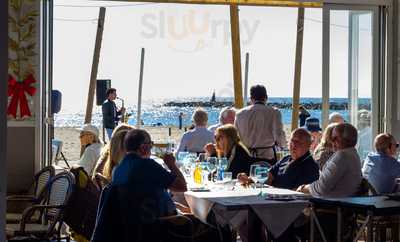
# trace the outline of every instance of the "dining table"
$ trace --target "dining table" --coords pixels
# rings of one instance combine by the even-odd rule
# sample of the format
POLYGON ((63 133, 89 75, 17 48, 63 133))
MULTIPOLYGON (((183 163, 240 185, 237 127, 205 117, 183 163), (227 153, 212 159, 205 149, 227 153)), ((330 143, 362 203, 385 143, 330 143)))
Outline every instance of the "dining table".
POLYGON ((184 193, 185 198, 193 214, 204 223, 209 223, 210 214, 218 224, 224 226, 229 225, 236 231, 242 226, 246 227, 247 241, 261 241, 261 234, 254 230, 263 224, 274 237, 280 236, 302 213, 310 204, 308 200, 310 197, 302 193, 290 190, 271 187, 266 187, 262 188, 262 196, 260 188, 246 188, 239 185, 236 185, 227 189, 223 186, 214 186, 212 185, 204 189, 193 189, 184 193))

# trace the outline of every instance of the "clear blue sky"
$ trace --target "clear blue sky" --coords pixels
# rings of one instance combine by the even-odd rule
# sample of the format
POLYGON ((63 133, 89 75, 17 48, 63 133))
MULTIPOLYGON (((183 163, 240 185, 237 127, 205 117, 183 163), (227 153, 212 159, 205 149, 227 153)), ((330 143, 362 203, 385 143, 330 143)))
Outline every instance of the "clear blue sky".
MULTIPOLYGON (((137 101, 137 92, 139 75, 140 51, 142 47, 146 48, 143 95, 143 99, 209 96, 215 88, 217 96, 233 96, 232 69, 229 17, 229 7, 211 5, 143 4, 139 3, 71 0, 55 0, 54 23, 54 88, 63 91, 63 110, 74 111, 83 110, 86 103, 94 46, 99 5, 107 5, 106 17, 99 68, 98 78, 112 78, 112 86, 118 89, 119 96, 126 98, 128 105, 135 105, 137 101)), ((297 8, 257 7, 240 7, 242 64, 244 73, 245 53, 250 52, 249 85, 260 83, 266 85, 270 96, 291 96, 294 70, 296 34, 297 8)), ((301 97, 321 97, 322 55, 322 9, 306 9, 301 97)), ((347 15, 342 13, 333 13, 331 21, 335 24, 331 29, 333 55, 331 61, 332 68, 331 97, 347 97, 347 15)), ((366 51, 370 42, 370 33, 369 20, 361 20, 361 33, 362 61, 370 59, 370 52, 366 51)), ((364 84, 360 86, 360 96, 370 96, 370 69, 367 62, 363 64, 368 66, 360 71, 360 76, 364 84)))

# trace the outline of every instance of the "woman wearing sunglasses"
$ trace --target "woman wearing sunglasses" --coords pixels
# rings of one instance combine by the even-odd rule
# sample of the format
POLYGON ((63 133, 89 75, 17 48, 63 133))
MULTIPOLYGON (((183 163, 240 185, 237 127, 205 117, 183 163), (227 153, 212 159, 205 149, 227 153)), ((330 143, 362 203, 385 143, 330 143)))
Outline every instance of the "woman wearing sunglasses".
POLYGON ((215 134, 215 138, 216 144, 209 144, 205 146, 205 149, 208 155, 208 156, 212 156, 225 157, 228 159, 228 166, 227 171, 232 172, 232 177, 236 178, 239 173, 244 173, 249 174, 250 167, 254 160, 254 158, 250 156, 250 153, 244 145, 240 140, 238 133, 235 127, 231 124, 226 124, 216 129, 215 134))
POLYGON ((395 139, 391 134, 387 133, 383 133, 376 136, 374 143, 375 148, 376 152, 369 153, 364 162, 362 170, 363 175, 371 184, 379 194, 388 193, 394 192, 396 188, 395 179, 400 177, 400 163, 397 159, 397 149, 399 145, 395 139))

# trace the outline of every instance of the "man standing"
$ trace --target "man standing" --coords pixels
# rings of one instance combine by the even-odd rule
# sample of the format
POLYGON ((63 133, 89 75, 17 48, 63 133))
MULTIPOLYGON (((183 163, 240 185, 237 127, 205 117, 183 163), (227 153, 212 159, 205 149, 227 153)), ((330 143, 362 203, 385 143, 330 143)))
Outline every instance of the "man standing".
POLYGON ((250 91, 251 101, 252 105, 244 108, 237 112, 235 121, 235 125, 242 141, 250 150, 253 156, 270 160, 275 159, 274 151, 275 147, 275 143, 279 147, 286 147, 286 140, 285 133, 283 129, 281 114, 279 110, 266 105, 267 99, 267 95, 266 88, 262 85, 256 85, 251 87, 250 91))
POLYGON ((121 115, 125 112, 125 108, 123 107, 119 110, 118 111, 114 101, 117 97, 116 89, 114 88, 110 88, 106 90, 107 100, 102 104, 103 126, 106 130, 109 139, 110 139, 113 131, 116 126, 117 125, 120 118, 118 117, 121 115))

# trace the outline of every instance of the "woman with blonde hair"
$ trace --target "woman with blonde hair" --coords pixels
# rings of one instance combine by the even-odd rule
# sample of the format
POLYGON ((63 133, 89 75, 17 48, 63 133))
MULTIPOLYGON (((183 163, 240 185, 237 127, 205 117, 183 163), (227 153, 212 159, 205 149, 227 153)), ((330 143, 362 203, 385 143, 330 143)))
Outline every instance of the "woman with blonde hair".
POLYGON ((110 143, 109 156, 104 166, 103 175, 106 179, 107 178, 110 182, 112 178, 112 173, 114 169, 124 157, 126 153, 126 151, 124 145, 124 139, 126 135, 129 130, 125 129, 126 130, 121 130, 113 134, 111 138, 110 143))
MULTIPOLYGON (((110 139, 110 143, 106 144, 103 149, 100 157, 97 162, 96 166, 94 170, 92 179, 94 180, 97 173, 104 174, 104 171, 105 165, 107 162, 109 158, 110 154, 110 145, 111 141, 110 139)), ((119 125, 114 129, 111 137, 112 137, 117 133, 120 131, 134 129, 134 127, 130 125, 123 123, 119 125)))
POLYGON ((232 172, 232 177, 236 177, 240 173, 244 173, 249 174, 250 167, 254 160, 254 158, 250 156, 250 154, 248 150, 240 140, 238 133, 234 125, 230 124, 226 124, 217 128, 215 132, 215 139, 216 143, 215 145, 211 144, 206 145, 205 149, 209 156, 217 154, 219 158, 220 157, 226 157, 229 162, 228 166, 227 171, 232 172))
POLYGON ((332 123, 327 126, 324 131, 320 142, 317 146, 313 153, 314 159, 317 163, 319 166, 320 170, 322 170, 329 159, 334 153, 333 146, 332 134, 333 128, 339 123, 332 123))

